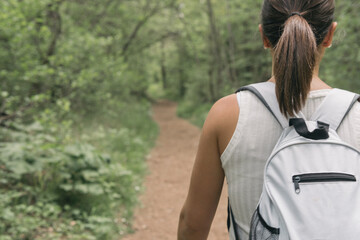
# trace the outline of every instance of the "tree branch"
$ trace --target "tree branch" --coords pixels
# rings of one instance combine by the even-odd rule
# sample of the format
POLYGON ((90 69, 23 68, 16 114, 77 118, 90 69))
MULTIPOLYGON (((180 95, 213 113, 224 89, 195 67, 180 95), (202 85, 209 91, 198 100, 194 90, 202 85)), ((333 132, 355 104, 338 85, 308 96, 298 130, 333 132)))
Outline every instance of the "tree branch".
POLYGON ((49 58, 55 54, 56 46, 58 39, 62 32, 62 21, 59 9, 61 5, 65 0, 58 0, 48 5, 47 15, 48 21, 48 25, 52 33, 52 37, 45 56, 43 58, 43 64, 48 64, 49 62, 49 58))
MULTIPOLYGON (((141 28, 145 25, 147 21, 162 9, 165 8, 174 6, 175 0, 171 0, 168 4, 161 8, 160 6, 159 8, 159 3, 152 9, 148 15, 147 15, 141 20, 137 23, 125 44, 123 45, 121 54, 122 56, 126 53, 133 41, 137 36, 137 35, 141 28)), ((149 4, 149 1, 146 3, 149 4)))
MULTIPOLYGON (((115 1, 113 0, 108 0, 104 5, 104 7, 102 11, 94 17, 91 21, 91 25, 93 28, 100 23, 101 19, 105 17, 110 8, 110 5, 115 1)), ((121 3, 124 0, 117 0, 117 4, 121 3)))
POLYGON ((153 41, 150 42, 141 46, 135 50, 130 52, 135 55, 136 54, 140 53, 144 50, 148 48, 149 48, 155 44, 167 39, 168 38, 179 36, 180 35, 176 32, 169 32, 166 34, 161 36, 153 41))
POLYGON ((19 115, 25 111, 30 108, 35 104, 31 102, 31 103, 26 104, 20 107, 18 110, 11 114, 4 114, 2 113, 3 116, 0 117, 0 124, 1 124, 6 121, 14 119, 18 117, 19 117, 19 115))
POLYGON ((122 49, 121 55, 125 55, 126 52, 129 48, 131 44, 136 37, 139 31, 145 24, 149 19, 157 13, 158 9, 159 8, 154 8, 150 13, 137 23, 135 27, 130 35, 128 39, 123 46, 122 49))

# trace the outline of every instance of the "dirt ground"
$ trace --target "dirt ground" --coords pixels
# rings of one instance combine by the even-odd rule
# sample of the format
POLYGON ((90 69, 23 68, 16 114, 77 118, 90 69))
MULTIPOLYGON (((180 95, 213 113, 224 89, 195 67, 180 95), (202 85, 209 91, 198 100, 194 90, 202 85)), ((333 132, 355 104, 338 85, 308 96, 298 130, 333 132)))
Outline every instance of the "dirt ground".
MULTIPOLYGON (((166 101, 162 101, 154 105, 153 110, 155 120, 158 124, 160 129, 160 134, 157 140, 155 148, 151 152, 147 160, 150 172, 145 181, 146 192, 140 197, 142 204, 135 212, 135 218, 134 225, 135 233, 124 237, 123 240, 172 240, 176 239, 178 219, 181 208, 185 200, 189 184, 190 177, 200 135, 200 130, 188 122, 176 116, 176 104, 166 101)), ((227 218, 227 194, 224 189, 222 196, 208 239, 211 240, 218 240, 227 239, 226 216, 227 218)))

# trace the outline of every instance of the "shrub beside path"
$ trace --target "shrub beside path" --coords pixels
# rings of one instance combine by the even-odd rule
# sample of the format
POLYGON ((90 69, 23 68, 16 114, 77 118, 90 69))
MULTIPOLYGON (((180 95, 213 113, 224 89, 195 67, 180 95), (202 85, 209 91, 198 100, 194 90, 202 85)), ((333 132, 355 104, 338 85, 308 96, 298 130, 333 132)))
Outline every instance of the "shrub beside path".
MULTIPOLYGON (((179 214, 186 197, 192 168, 194 161, 200 134, 200 130, 196 127, 185 120, 181 119, 176 116, 176 104, 168 101, 161 101, 153 106, 154 120, 158 123, 160 130, 160 134, 157 140, 155 148, 151 152, 147 160, 149 169, 149 173, 145 180, 145 193, 140 197, 141 205, 135 212, 134 227, 135 233, 124 237, 123 240, 172 240, 176 239, 177 227, 179 214)), ((208 240, 218 240, 227 239, 226 216, 227 218, 227 194, 224 190, 216 214, 208 240)))

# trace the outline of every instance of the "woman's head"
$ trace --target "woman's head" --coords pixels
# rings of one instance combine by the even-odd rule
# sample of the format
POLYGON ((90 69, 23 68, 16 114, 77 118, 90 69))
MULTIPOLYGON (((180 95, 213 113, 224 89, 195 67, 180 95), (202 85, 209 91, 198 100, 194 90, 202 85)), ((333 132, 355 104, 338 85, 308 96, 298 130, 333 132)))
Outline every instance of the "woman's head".
POLYGON ((262 31, 265 43, 273 49, 273 71, 276 82, 276 93, 282 113, 286 115, 291 116, 300 111, 310 90, 310 86, 316 64, 320 57, 320 49, 328 43, 332 39, 328 39, 324 44, 333 23, 335 5, 333 0, 264 0, 262 12, 262 31))

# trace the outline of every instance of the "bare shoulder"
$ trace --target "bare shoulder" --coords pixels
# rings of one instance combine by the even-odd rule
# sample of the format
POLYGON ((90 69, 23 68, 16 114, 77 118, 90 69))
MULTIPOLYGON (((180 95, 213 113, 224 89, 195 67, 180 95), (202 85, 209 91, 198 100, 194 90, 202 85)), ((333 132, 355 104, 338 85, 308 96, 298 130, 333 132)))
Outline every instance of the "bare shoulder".
POLYGON ((226 96, 218 100, 213 106, 212 110, 213 110, 217 112, 224 112, 233 111, 235 106, 236 109, 238 106, 236 94, 232 94, 227 96, 226 96))
POLYGON ((218 145, 221 154, 223 152, 231 138, 236 127, 238 119, 239 111, 236 94, 232 94, 222 98, 215 103, 212 107, 209 113, 206 121, 204 125, 204 130, 211 129, 216 134, 218 141, 218 145))
POLYGON ((231 94, 220 99, 213 105, 209 113, 209 118, 210 116, 213 118, 223 121, 225 116, 231 115, 236 111, 238 110, 238 105, 237 101, 236 94, 231 94))

